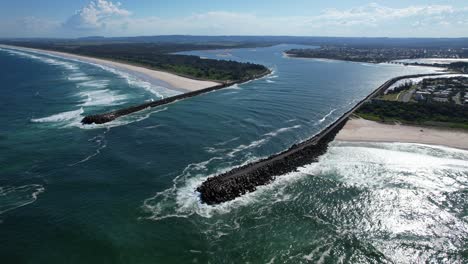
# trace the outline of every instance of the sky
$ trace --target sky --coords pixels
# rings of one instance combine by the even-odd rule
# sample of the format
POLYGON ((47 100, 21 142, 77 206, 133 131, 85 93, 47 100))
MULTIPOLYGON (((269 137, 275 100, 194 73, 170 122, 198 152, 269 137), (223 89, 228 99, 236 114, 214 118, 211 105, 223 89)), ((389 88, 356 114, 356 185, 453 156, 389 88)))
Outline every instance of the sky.
POLYGON ((304 36, 379 37, 468 37, 468 0, 441 1, 403 0, 381 1, 341 0, 315 1, 307 0, 170 0, 41 0, 0 0, 0 38, 39 37, 69 38, 91 36, 132 36, 182 34, 195 35, 281 35, 304 36))

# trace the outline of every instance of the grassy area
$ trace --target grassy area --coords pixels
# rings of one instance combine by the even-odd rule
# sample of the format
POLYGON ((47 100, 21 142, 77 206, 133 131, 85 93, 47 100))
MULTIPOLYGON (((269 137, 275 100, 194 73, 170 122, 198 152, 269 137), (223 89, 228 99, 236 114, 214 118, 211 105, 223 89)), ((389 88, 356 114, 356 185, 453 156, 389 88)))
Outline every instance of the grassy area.
POLYGON ((387 94, 380 97, 380 99, 390 101, 397 101, 397 96, 398 98, 399 93, 394 93, 396 94, 387 94))
POLYGON ((379 99, 389 101, 402 101, 402 97, 409 93, 413 92, 417 87, 418 86, 414 85, 410 87, 399 91, 400 92, 388 93, 379 97, 379 99))

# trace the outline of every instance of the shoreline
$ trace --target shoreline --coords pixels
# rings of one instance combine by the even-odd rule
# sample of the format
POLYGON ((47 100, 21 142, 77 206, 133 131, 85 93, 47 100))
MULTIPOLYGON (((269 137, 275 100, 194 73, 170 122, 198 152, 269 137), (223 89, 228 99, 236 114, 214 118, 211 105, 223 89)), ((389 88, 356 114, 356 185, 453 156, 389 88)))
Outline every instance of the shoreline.
POLYGON ((125 108, 110 112, 85 116, 81 121, 81 123, 86 125, 93 124, 102 124, 110 122, 120 117, 124 116, 140 111, 150 108, 156 107, 172 103, 181 100, 199 95, 229 87, 236 84, 240 84, 245 83, 264 78, 272 73, 271 69, 267 69, 264 73, 257 75, 250 79, 231 82, 227 82, 206 88, 192 91, 169 97, 164 98, 156 101, 151 102, 125 108))
POLYGON ((349 120, 338 134, 335 139, 339 141, 352 142, 397 143, 409 143, 424 144, 438 146, 442 146, 464 150, 468 150, 468 132, 460 129, 443 128, 423 126, 418 126, 398 124, 385 124, 360 118, 355 118, 349 120))
POLYGON ((155 70, 122 62, 118 62, 110 60, 62 52, 16 46, 5 45, 1 44, 0 48, 12 49, 22 51, 39 53, 47 55, 56 56, 66 59, 72 60, 76 60, 83 63, 95 64, 111 68, 128 73, 142 80, 158 86, 162 86, 168 89, 184 93, 196 91, 217 86, 223 83, 218 82, 194 79, 167 72, 155 70))
POLYGON ((201 202, 209 205, 218 204, 232 200, 249 192, 255 191, 258 186, 266 185, 274 181, 277 176, 280 176, 296 170, 297 168, 317 161, 320 156, 326 153, 329 143, 332 142, 347 122, 350 116, 367 101, 382 93, 397 81, 408 78, 439 75, 434 73, 430 74, 421 74, 401 76, 395 77, 385 82, 324 129, 312 137, 300 143, 295 144, 285 151, 272 155, 268 157, 233 169, 229 171, 209 178, 196 188, 200 195, 201 202))
POLYGON ((423 67, 430 68, 434 69, 434 73, 442 72, 446 72, 448 74, 452 73, 451 72, 447 70, 449 69, 443 67, 437 66, 426 65, 408 64, 401 63, 396 60, 381 62, 376 62, 356 61, 340 59, 327 58, 309 57, 305 57, 295 56, 294 54, 290 54, 283 51, 283 55, 288 58, 293 59, 306 59, 327 62, 339 62, 356 63, 360 64, 379 65, 399 65, 407 67, 423 67))

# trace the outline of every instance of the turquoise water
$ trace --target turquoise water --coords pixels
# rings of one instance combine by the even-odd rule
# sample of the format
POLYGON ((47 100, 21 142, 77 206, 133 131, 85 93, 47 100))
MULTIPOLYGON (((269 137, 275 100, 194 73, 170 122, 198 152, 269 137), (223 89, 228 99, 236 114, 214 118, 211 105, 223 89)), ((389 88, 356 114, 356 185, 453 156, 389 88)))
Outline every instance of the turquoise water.
POLYGON ((96 113, 163 97, 176 93, 144 82, 124 73, 94 65, 26 52, 0 50, 0 112, 0 205, 0 258, 7 263, 218 263, 385 262, 465 262, 467 257, 468 220, 467 216, 468 152, 449 148, 410 144, 334 142, 329 152, 317 163, 280 178, 273 184, 231 202, 216 206, 200 205, 195 189, 206 177, 283 150, 292 144, 310 137, 325 127, 386 80, 397 75, 429 72, 424 68, 285 58, 281 52, 296 46, 282 45, 268 48, 188 52, 203 57, 258 62, 272 68, 275 72, 268 77, 129 116, 105 125, 84 127, 78 122, 85 114, 96 113))

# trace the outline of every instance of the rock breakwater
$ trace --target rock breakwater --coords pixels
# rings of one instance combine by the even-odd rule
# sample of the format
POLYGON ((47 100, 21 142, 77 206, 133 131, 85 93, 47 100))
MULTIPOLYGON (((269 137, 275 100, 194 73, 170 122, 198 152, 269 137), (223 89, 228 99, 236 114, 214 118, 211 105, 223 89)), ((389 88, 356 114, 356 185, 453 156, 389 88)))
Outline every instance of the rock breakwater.
POLYGON ((249 192, 255 191, 257 187, 271 183, 276 177, 294 171, 299 167, 318 161, 318 158, 326 152, 328 148, 328 144, 333 141, 336 135, 345 125, 350 115, 367 101, 378 95, 382 94, 393 84, 403 79, 439 75, 441 74, 422 74, 420 75, 414 75, 402 76, 391 79, 386 82, 358 103, 350 110, 318 134, 306 141, 292 146, 287 150, 278 154, 273 155, 268 158, 239 167, 225 173, 209 178, 196 189, 200 194, 201 202, 211 205, 217 204, 229 201, 241 196, 249 192))

